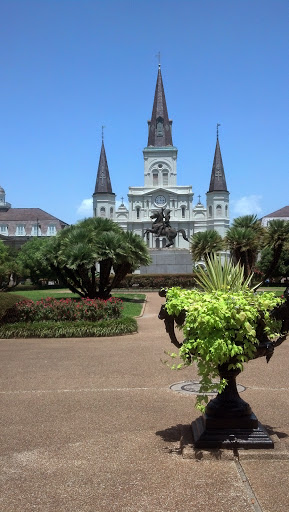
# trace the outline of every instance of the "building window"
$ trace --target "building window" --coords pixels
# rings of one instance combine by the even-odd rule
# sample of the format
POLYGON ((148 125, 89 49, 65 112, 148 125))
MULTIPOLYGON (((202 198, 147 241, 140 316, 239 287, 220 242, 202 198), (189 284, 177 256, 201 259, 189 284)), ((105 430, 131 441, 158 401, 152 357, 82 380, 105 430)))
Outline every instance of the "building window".
POLYGON ((25 236, 26 232, 25 231, 25 225, 23 224, 16 226, 16 230, 15 235, 18 236, 25 236))
POLYGON ((100 210, 100 217, 105 217, 105 207, 101 207, 100 210))
POLYGON ((167 242, 166 238, 163 238, 162 241, 162 248, 165 248, 167 243, 167 242))
POLYGON ((182 218, 185 218, 185 210, 186 210, 185 206, 182 206, 181 209, 182 214, 182 218))
POLYGON ((54 225, 49 225, 47 231, 47 236, 52 236, 56 235, 56 226, 54 225))
POLYGON ((162 137, 163 135, 163 129, 164 119, 160 116, 159 116, 156 121, 156 131, 157 137, 162 137))
POLYGON ((168 172, 163 172, 163 186, 168 186, 168 172))
POLYGON ((225 216, 228 217, 228 205, 226 205, 225 208, 225 216))
POLYGON ((34 224, 33 226, 32 224, 31 231, 31 236, 41 236, 41 226, 38 224, 34 224))
POLYGON ((216 215, 217 217, 221 217, 222 213, 222 207, 221 205, 217 205, 216 210, 216 215))
POLYGON ((212 217, 212 206, 209 206, 209 217, 212 217))
POLYGON ((8 226, 6 225, 0 225, 0 232, 2 235, 6 235, 7 237, 8 233, 8 226))
POLYGON ((153 186, 157 186, 158 184, 158 173, 153 173, 153 186))
POLYGON ((113 207, 111 207, 110 210, 110 217, 112 220, 113 216, 113 207))
POLYGON ((157 237, 155 243, 156 241, 156 248, 159 249, 160 247, 160 239, 158 238, 157 237))
POLYGON ((140 217, 140 208, 138 205, 136 208, 136 214, 138 220, 140 217))

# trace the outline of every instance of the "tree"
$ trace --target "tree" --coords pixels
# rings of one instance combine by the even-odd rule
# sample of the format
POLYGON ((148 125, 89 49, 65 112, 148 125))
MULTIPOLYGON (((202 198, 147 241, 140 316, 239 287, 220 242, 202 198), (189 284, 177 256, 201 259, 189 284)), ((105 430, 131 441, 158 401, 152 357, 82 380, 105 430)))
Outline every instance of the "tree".
POLYGON ((51 266, 46 262, 45 256, 46 248, 49 242, 49 239, 45 237, 35 237, 25 243, 21 248, 17 256, 17 262, 21 265, 22 269, 22 277, 29 277, 33 284, 39 284, 40 279, 47 280, 56 280, 57 277, 51 266))
MULTIPOLYGON (((286 244, 282 251, 277 265, 270 274, 270 278, 280 278, 289 276, 289 246, 286 244)), ((265 278, 272 263, 273 259, 273 251, 270 247, 265 247, 261 252, 260 258, 256 264, 256 268, 257 272, 261 272, 264 277, 261 278, 264 280, 268 278, 265 278)))
POLYGON ((21 275, 21 267, 17 261, 15 250, 10 248, 0 239, 0 291, 6 291, 18 285, 21 275))
POLYGON ((223 248, 223 241, 221 235, 217 231, 213 230, 207 230, 207 231, 195 233, 191 238, 191 249, 193 260, 196 261, 203 259, 207 261, 213 253, 220 252, 223 248))
POLYGON ((282 220, 278 219, 273 219, 268 225, 264 237, 264 247, 271 249, 272 259, 270 263, 267 268, 264 278, 265 280, 273 276, 274 271, 277 267, 283 250, 289 242, 289 221, 282 220))
POLYGON ((125 275, 137 269, 139 265, 149 265, 150 259, 146 245, 138 235, 124 231, 110 219, 98 218, 89 218, 64 229, 51 239, 45 248, 45 259, 55 272, 60 280, 72 291, 83 297, 107 299, 110 295, 112 288, 116 286, 125 275))
POLYGON ((256 215, 247 215, 234 219, 232 226, 227 231, 224 241, 226 248, 230 250, 231 256, 235 265, 239 262, 244 269, 244 274, 245 278, 251 274, 256 264, 258 253, 262 246, 262 242, 264 234, 264 229, 258 220, 256 215))

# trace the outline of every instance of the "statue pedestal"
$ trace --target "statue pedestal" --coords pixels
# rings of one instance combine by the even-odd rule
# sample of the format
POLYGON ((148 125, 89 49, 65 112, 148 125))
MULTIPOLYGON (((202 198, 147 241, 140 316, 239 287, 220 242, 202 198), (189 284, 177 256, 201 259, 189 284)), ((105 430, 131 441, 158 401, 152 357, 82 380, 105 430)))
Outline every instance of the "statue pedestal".
POLYGON ((187 249, 164 248, 162 249, 149 249, 149 253, 152 259, 152 263, 148 267, 142 266, 140 268, 140 274, 183 274, 192 273, 192 257, 190 251, 187 249))

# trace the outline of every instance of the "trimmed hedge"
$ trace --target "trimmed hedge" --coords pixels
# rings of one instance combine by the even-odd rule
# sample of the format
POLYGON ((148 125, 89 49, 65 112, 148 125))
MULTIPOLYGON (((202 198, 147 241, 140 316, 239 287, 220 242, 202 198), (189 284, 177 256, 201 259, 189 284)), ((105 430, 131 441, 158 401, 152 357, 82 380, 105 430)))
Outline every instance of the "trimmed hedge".
POLYGON ((127 317, 124 317, 112 320, 103 320, 96 322, 79 321, 69 322, 68 321, 62 322, 38 322, 24 323, 8 324, 0 326, 0 339, 23 338, 56 338, 99 337, 118 336, 124 334, 131 334, 137 332, 137 321, 133 318, 127 317))
POLYGON ((118 288, 135 288, 154 289, 158 290, 162 288, 167 288, 175 286, 179 286, 183 288, 193 288, 195 284, 194 274, 128 274, 121 282, 118 286, 118 288))

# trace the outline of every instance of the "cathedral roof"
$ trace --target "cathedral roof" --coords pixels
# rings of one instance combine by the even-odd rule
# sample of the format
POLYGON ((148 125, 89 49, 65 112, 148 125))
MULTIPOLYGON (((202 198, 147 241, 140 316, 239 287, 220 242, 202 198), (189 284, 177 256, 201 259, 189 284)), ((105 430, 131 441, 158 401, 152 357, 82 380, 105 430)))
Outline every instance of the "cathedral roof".
POLYGON ((171 127, 171 123, 168 116, 167 108, 164 90, 160 66, 159 64, 155 93, 152 114, 149 124, 148 146, 164 147, 173 145, 172 140, 171 127))
POLYGON ((107 161, 106 154, 104 146, 104 142, 102 140, 102 143, 99 162, 97 175, 95 189, 94 193, 113 193, 110 178, 108 166, 107 161))
POLYGON ((223 191, 227 192, 227 188, 224 169, 222 159, 220 147, 218 137, 217 138, 214 159, 213 164, 210 183, 209 192, 223 191))

